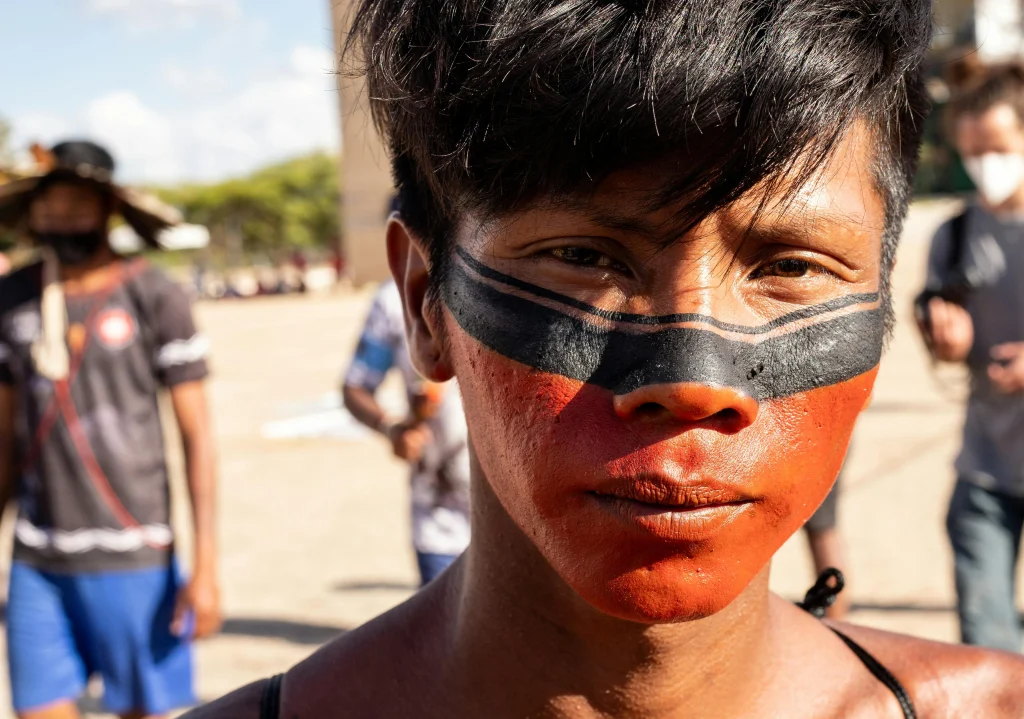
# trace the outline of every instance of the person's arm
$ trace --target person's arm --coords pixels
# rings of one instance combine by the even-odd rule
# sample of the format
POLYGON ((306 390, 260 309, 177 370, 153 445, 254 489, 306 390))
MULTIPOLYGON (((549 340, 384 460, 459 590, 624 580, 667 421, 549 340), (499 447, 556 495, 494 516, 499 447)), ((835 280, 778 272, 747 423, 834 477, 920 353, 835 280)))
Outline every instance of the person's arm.
POLYGON ((342 396, 344 405, 357 421, 388 438, 395 456, 410 462, 418 461, 430 437, 429 430, 424 424, 411 417, 401 422, 390 422, 376 399, 376 392, 387 374, 396 365, 396 352, 406 352, 404 333, 404 321, 401 316, 401 305, 394 286, 386 286, 378 292, 371 307, 350 366, 342 381, 342 396))
POLYGON ((345 383, 342 387, 342 395, 344 406, 352 415, 355 419, 365 426, 377 432, 387 435, 390 424, 385 413, 376 400, 374 392, 367 388, 345 383))
POLYGON ((220 604, 216 526, 216 459, 204 384, 201 380, 174 385, 170 390, 173 408, 181 434, 185 458, 188 486, 191 499, 194 531, 194 560, 191 580, 179 596, 172 629, 178 636, 184 632, 187 613, 191 610, 195 620, 194 638, 202 638, 218 631, 222 623, 220 604))
POLYGON ((973 345, 974 337, 973 322, 967 310, 958 305, 936 297, 930 300, 928 305, 930 346, 934 357, 939 361, 955 363, 966 360, 973 345))
POLYGON ((1024 342, 1011 342, 998 345, 992 348, 987 374, 994 387, 1003 394, 1016 394, 1024 392, 1024 342))
POLYGON ((160 273, 152 272, 145 276, 138 289, 140 303, 148 307, 144 317, 153 333, 155 344, 154 370, 159 382, 168 389, 183 445, 187 482, 191 499, 194 533, 194 561, 190 582, 180 589, 172 623, 172 631, 180 637, 185 634, 190 613, 194 622, 192 637, 199 638, 215 633, 222 623, 219 592, 216 531, 216 462, 214 440, 208 409, 204 382, 209 373, 207 362, 209 343, 195 326, 188 297, 183 290, 160 273))
MULTIPOLYGON (((974 332, 972 319, 966 309, 954 303, 935 297, 928 302, 926 321, 919 321, 918 326, 927 346, 935 359, 944 362, 960 362, 965 361, 974 343, 974 332)), ((933 239, 928 258, 926 288, 938 292, 948 280, 948 260, 952 238, 952 222, 940 226, 933 239)))
POLYGON ((412 418, 399 422, 389 422, 384 412, 377 402, 374 393, 365 388, 349 384, 344 384, 342 390, 344 405, 357 421, 375 431, 384 435, 390 442, 395 456, 406 461, 415 462, 419 460, 430 437, 429 430, 425 424, 412 418))
POLYGON ((13 385, 0 383, 0 517, 14 494, 16 481, 14 451, 17 402, 17 394, 13 385))

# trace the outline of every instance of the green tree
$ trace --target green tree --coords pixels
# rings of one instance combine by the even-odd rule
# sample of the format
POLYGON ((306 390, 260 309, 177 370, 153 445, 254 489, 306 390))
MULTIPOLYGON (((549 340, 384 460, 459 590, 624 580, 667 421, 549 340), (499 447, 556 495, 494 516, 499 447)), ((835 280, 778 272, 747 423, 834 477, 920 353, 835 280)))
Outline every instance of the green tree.
POLYGON ((188 221, 210 227, 212 244, 230 252, 242 244, 246 252, 272 252, 277 250, 328 246, 335 241, 340 230, 338 167, 337 158, 323 153, 315 153, 264 168, 247 177, 210 185, 187 185, 158 191, 162 198, 181 209, 188 221))

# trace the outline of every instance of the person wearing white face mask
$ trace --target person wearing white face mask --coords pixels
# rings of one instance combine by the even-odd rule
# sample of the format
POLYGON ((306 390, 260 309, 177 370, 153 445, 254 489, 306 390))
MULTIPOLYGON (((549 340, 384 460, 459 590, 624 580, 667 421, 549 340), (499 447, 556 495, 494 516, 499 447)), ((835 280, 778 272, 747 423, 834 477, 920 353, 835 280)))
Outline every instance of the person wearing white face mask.
POLYGON ((961 635, 965 643, 1012 651, 1021 651, 1022 632, 1014 601, 1014 575, 1024 521, 1024 282, 1024 112, 1024 67, 1015 64, 988 68, 955 95, 950 110, 955 143, 979 195, 962 214, 940 227, 933 240, 929 258, 927 286, 917 300, 917 321, 934 360, 967 364, 972 379, 961 449, 955 465, 958 478, 946 520, 953 551, 961 635))
MULTIPOLYGON (((981 197, 986 205, 995 210, 1004 209, 1013 212, 1013 200, 1024 183, 1024 156, 1017 151, 989 151, 983 153, 964 157, 965 169, 977 188, 981 197)), ((1014 109, 1008 105, 1001 105, 990 111, 987 124, 979 119, 974 120, 983 131, 986 125, 990 128, 1009 125, 1019 122, 1014 109)))

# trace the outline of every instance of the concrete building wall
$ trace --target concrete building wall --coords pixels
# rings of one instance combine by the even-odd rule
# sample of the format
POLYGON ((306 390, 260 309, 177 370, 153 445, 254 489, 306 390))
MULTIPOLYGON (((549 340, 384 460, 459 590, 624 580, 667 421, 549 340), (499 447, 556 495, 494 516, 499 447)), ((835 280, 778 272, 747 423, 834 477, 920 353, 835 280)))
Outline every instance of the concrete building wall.
MULTIPOLYGON (((384 227, 393 187, 388 158, 369 115, 364 83, 344 77, 342 73, 339 77, 340 113, 343 139, 341 160, 342 218, 342 242, 349 269, 356 284, 381 281, 389 276, 384 241, 384 227)), ((340 48, 347 33, 353 0, 330 0, 332 4, 336 47, 340 48)))

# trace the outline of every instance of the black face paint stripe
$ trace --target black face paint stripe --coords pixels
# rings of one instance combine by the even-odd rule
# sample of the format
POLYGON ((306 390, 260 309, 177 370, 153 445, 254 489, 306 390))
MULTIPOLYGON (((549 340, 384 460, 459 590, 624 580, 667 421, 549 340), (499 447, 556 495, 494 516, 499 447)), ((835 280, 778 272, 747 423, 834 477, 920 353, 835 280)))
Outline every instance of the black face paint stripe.
POLYGON ((447 307, 464 331, 486 347, 508 358, 541 371, 600 386, 621 395, 647 385, 686 382, 732 387, 758 400, 783 397, 849 380, 874 368, 880 362, 883 339, 883 310, 873 309, 848 314, 753 343, 729 339, 713 331, 696 328, 669 328, 659 331, 631 332, 605 329, 530 300, 501 291, 473 276, 468 269, 455 262, 443 292, 447 307))
POLYGON ((484 277, 529 293, 537 297, 552 300, 602 319, 629 324, 650 325, 661 325, 697 322, 710 325, 725 331, 753 335, 766 333, 797 321, 804 320, 853 306, 879 302, 880 293, 863 293, 837 298, 828 302, 800 309, 783 315, 763 325, 753 326, 740 325, 723 322, 708 316, 695 313, 686 313, 663 315, 648 315, 618 312, 599 308, 571 297, 566 296, 503 273, 485 265, 468 253, 464 248, 458 247, 456 251, 461 259, 474 271, 484 277))

